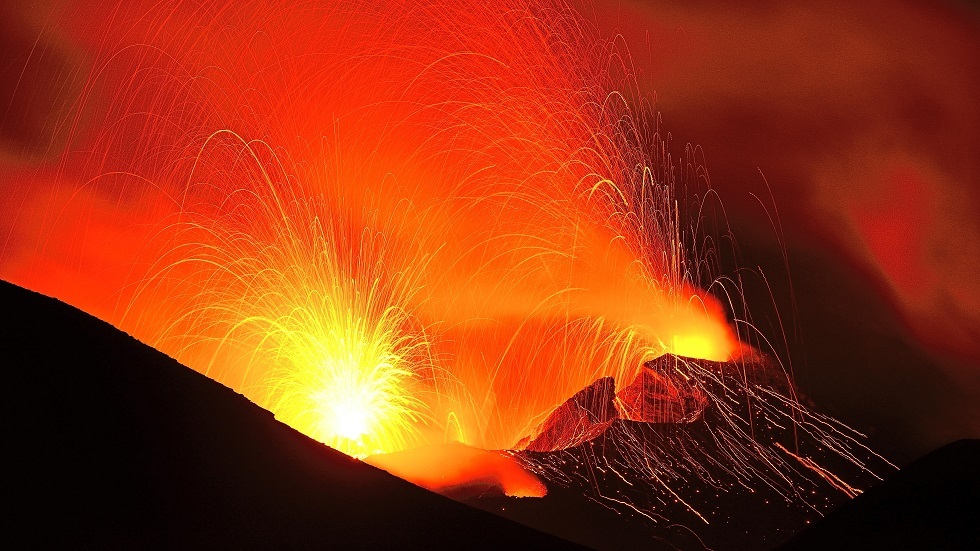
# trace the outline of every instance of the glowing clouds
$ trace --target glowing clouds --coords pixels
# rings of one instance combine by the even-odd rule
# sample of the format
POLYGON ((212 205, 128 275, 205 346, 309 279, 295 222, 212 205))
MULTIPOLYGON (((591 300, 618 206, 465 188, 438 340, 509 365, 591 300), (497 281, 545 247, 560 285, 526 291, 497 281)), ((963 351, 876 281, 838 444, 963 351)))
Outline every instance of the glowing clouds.
MULTIPOLYGON (((94 27, 99 85, 115 92, 98 120, 95 140, 75 153, 84 160, 64 168, 123 214, 106 217, 107 235, 124 234, 129 207, 145 209, 139 220, 145 237, 121 261, 124 312, 99 313, 139 338, 251 398, 300 431, 355 456, 445 442, 451 434, 470 445, 499 449, 513 446, 560 404, 600 376, 631 381, 644 362, 666 352, 726 360, 737 342, 717 301, 700 288, 712 278, 684 248, 697 236, 681 227, 675 195, 675 165, 657 131, 647 126, 651 113, 626 92, 635 86, 616 44, 599 39, 570 7, 559 3, 476 3, 458 9, 416 0, 395 10, 366 6, 248 0, 205 12, 192 3, 129 7, 126 30, 94 27)), ((88 241, 80 251, 113 247, 88 241)), ((73 289, 57 296, 78 303, 73 289)))
POLYGON ((547 493, 547 488, 535 475, 530 472, 512 455, 506 452, 484 450, 457 443, 449 443, 422 447, 396 453, 366 457, 366 462, 427 489, 457 499, 463 499, 469 496, 483 494, 490 490, 498 491, 510 497, 544 497, 547 493))
POLYGON ((409 270, 396 270, 398 257, 380 232, 350 222, 350 214, 317 199, 299 197, 288 178, 263 156, 269 152, 259 144, 248 144, 229 131, 217 135, 198 155, 202 184, 186 189, 183 209, 171 216, 147 249, 155 261, 139 287, 123 323, 193 367, 240 390, 288 424, 315 439, 354 456, 391 451, 420 443, 419 429, 427 423, 428 410, 424 400, 432 385, 432 363, 424 327, 406 308, 417 286, 409 270), (208 169, 221 169, 216 179, 208 169), (228 152, 238 159, 227 161, 228 152))
MULTIPOLYGON (((128 332, 243 394, 308 436, 435 491, 457 495, 494 488, 513 496, 542 496, 546 488, 513 454, 489 451, 523 445, 530 451, 569 450, 626 423, 687 424, 717 409, 719 426, 698 426, 729 437, 732 465, 765 452, 755 438, 756 397, 733 359, 741 344, 716 293, 738 292, 736 281, 715 279, 715 240, 702 234, 697 208, 674 192, 691 184, 689 159, 672 159, 653 113, 638 93, 632 66, 619 42, 602 40, 568 5, 550 0, 446 3, 406 0, 393 7, 364 3, 246 0, 202 8, 195 2, 136 5, 104 19, 121 27, 93 26, 98 86, 112 91, 92 144, 74 145, 63 164, 65 180, 79 185, 36 213, 62 218, 33 232, 16 230, 18 252, 35 240, 37 257, 1 262, 2 275, 32 264, 18 281, 78 304, 104 303, 43 270, 47 254, 78 260, 74 281, 95 281, 124 311, 98 312, 128 332), (732 404, 754 408, 730 415, 732 404), (718 361, 688 361, 667 353, 718 361)), ((646 444, 627 438, 628 454, 642 480, 659 480, 646 444)), ((759 484, 783 477, 772 455, 763 455, 759 484)), ((797 404, 772 394, 797 423, 797 404)))
POLYGON ((719 346, 712 339, 699 335, 674 335, 669 350, 675 355, 688 357, 721 361, 728 359, 731 356, 719 346))

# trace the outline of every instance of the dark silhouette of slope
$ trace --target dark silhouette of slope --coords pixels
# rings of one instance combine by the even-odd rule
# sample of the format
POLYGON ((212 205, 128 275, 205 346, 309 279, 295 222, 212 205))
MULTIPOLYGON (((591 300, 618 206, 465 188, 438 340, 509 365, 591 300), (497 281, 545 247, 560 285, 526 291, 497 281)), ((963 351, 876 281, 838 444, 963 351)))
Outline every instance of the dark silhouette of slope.
POLYGON ((8 512, 4 543, 41 548, 206 548, 210 549, 489 548, 570 548, 574 545, 510 521, 435 495, 319 444, 284 425, 245 398, 100 321, 54 300, 0 281, 0 359, 6 383, 4 503, 8 512))
POLYGON ((945 550, 980 550, 980 440, 959 440, 921 458, 853 500, 846 503, 781 547, 781 551, 825 550, 830 549, 945 550))

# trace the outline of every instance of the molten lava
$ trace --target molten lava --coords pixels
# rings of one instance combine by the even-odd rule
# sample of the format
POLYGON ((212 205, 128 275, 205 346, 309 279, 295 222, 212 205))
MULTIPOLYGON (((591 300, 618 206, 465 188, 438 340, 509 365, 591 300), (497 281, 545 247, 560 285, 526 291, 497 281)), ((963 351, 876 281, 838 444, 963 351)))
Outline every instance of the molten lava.
POLYGON ((520 462, 507 452, 484 450, 456 443, 427 446, 388 454, 366 457, 366 462, 430 490, 459 499, 494 491, 512 497, 544 497, 547 492, 545 485, 534 475, 526 471, 520 462))
POLYGON ((74 137, 47 195, 22 192, 20 211, 50 215, 14 223, 24 249, 5 252, 2 277, 84 307, 193 367, 240 391, 311 437, 358 457, 453 440, 488 448, 512 447, 562 402, 603 375, 631 381, 644 362, 667 352, 720 360, 729 358, 738 344, 719 302, 696 286, 710 275, 685 249, 699 238, 677 216, 674 165, 659 134, 642 122, 647 113, 631 94, 632 78, 615 44, 600 40, 572 9, 558 2, 473 3, 452 8, 438 3, 297 4, 284 9, 277 2, 253 0, 210 6, 124 3, 91 9, 89 25, 66 25, 77 13, 54 14, 96 61, 87 93, 105 100, 82 102, 81 111, 96 129, 90 138, 74 137))

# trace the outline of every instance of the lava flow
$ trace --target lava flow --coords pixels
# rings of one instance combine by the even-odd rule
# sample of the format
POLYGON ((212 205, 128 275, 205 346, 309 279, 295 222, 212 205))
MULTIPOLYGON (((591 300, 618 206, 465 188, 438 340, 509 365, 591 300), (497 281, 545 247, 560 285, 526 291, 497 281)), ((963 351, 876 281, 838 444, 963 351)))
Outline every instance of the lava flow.
POLYGON ((51 19, 93 62, 68 123, 95 130, 73 132, 56 171, 24 175, 45 188, 6 199, 17 209, 0 276, 88 310, 249 397, 307 435, 356 457, 455 442, 486 449, 513 448, 570 396, 605 376, 625 387, 648 362, 666 353, 722 361, 738 356, 741 346, 721 302, 705 289, 712 286, 710 242, 680 217, 675 191, 679 171, 635 87, 627 54, 613 41, 602 40, 568 5, 553 1, 439 2, 247 2, 124 3, 57 12, 51 19))

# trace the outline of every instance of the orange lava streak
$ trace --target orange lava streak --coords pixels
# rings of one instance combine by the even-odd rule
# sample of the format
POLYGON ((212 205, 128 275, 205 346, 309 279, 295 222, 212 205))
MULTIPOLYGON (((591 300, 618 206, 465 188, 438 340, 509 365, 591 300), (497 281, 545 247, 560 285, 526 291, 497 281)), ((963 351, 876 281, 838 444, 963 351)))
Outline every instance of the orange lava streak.
MULTIPOLYGON (((255 310, 271 292, 290 297, 272 309, 318 311, 301 297, 328 295, 334 282, 355 297, 374 276, 380 289, 405 279, 411 289, 386 294, 369 308, 398 310, 428 350, 425 361, 405 368, 404 379, 424 378, 426 415, 409 415, 422 439, 438 443, 450 432, 470 445, 511 447, 555 406, 601 375, 629 381, 644 361, 668 351, 711 359, 728 359, 737 344, 718 301, 699 289, 683 246, 691 239, 677 221, 672 162, 631 96, 631 79, 615 47, 600 40, 561 2, 397 2, 303 3, 285 8, 278 2, 254 1, 220 3, 134 4, 86 8, 99 13, 76 39, 93 47, 96 68, 87 85, 83 109, 98 129, 92 141, 75 143, 66 155, 56 185, 79 192, 23 200, 48 215, 18 244, 37 243, 21 262, 3 262, 3 277, 80 305, 275 410, 267 389, 278 385, 277 348, 259 368, 244 343, 222 348, 247 319, 280 320, 281 313, 255 310), (376 235, 384 251, 369 257, 347 240, 324 237, 324 249, 295 247, 304 231, 286 231, 270 209, 236 217, 228 198, 251 194, 263 201, 277 194, 313 204, 290 224, 306 229, 324 219, 345 236, 376 235), (135 226, 145 238, 119 254, 100 286, 82 288, 71 283, 108 271, 87 261, 105 257, 135 226), (298 276, 268 280, 250 259, 280 259, 266 268, 298 276), (223 263, 217 277, 200 251, 212 249, 223 263), (188 219, 205 231, 200 239, 183 230, 188 219), (320 253, 337 257, 328 267, 317 267, 320 253), (80 263, 51 262, 67 255, 83 259, 80 263), (215 146, 216 134, 238 137, 215 146)), ((352 325, 381 318, 352 307, 347 318, 352 325)), ((361 435, 364 425, 345 423, 340 432, 361 435)))

